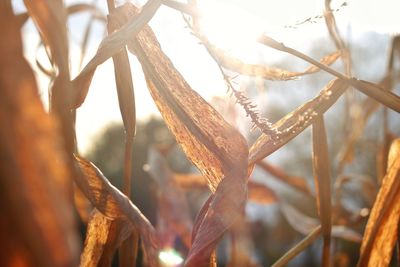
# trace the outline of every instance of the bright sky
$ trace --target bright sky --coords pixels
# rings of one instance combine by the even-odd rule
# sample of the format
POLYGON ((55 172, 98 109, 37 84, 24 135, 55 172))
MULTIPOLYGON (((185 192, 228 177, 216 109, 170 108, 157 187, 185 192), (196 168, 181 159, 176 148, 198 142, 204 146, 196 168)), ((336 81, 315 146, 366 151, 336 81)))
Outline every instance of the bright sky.
MULTIPOLYGON (((308 18, 322 14, 324 0, 245 0, 198 0, 204 13, 202 24, 203 29, 210 39, 220 46, 227 49, 246 60, 252 61, 257 59, 260 53, 264 53, 263 48, 257 47, 253 42, 259 33, 266 32, 272 37, 289 45, 307 44, 315 38, 326 34, 326 28, 323 20, 317 20, 316 24, 307 23, 295 29, 285 29, 284 25, 293 25, 308 18)), ((191 85, 196 90, 207 100, 216 95, 225 95, 226 89, 219 72, 215 64, 198 43, 189 33, 179 13, 163 6, 151 22, 164 50, 191 85)), ((111 121, 121 121, 115 88, 111 61, 107 62, 98 68, 86 101, 78 111, 77 128, 79 146, 82 151, 87 149, 91 141, 98 131, 111 121)), ((387 33, 400 32, 400 17, 396 14, 400 9, 400 0, 347 0, 347 7, 343 7, 335 15, 341 30, 346 31, 346 26, 351 25, 353 33, 368 31, 375 31, 387 33)), ((144 119, 157 112, 147 91, 143 76, 139 64, 131 57, 133 77, 135 88, 137 115, 139 119, 144 119)), ((80 56, 79 47, 80 35, 87 20, 87 16, 80 15, 70 19, 71 52, 71 61, 73 77, 78 73, 77 65, 80 56)), ((34 33, 33 26, 30 24, 24 27, 24 35, 27 41, 25 53, 34 66, 35 49, 32 43, 37 43, 38 37, 34 33)), ((86 58, 86 62, 93 54, 102 37, 103 29, 98 24, 90 47, 92 51, 86 58)), ((39 75, 38 79, 44 95, 48 81, 39 75)), ((13 0, 14 5, 18 11, 24 10, 22 1, 13 0)), ((338 8, 344 1, 332 1, 332 8, 338 8)), ((88 2, 76 0, 67 0, 65 4, 88 2)), ((273 60, 278 60, 279 52, 269 56, 273 60)), ((100 0, 101 5, 105 7, 105 0, 100 0)))

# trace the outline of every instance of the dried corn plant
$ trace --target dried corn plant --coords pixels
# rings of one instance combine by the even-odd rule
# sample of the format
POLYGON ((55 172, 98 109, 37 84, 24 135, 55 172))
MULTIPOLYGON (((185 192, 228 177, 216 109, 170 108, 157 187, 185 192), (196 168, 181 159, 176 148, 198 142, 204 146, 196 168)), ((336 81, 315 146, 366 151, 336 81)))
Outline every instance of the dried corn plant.
POLYGON ((159 258, 164 247, 173 247, 172 239, 178 235, 187 250, 184 266, 217 266, 216 246, 224 236, 230 236, 231 248, 228 266, 261 266, 251 255, 253 246, 245 216, 246 201, 268 204, 279 202, 282 213, 305 238, 282 256, 273 266, 283 266, 322 236, 321 266, 331 266, 335 255, 334 239, 339 238, 361 242, 358 266, 389 266, 395 249, 399 247, 400 142, 388 129, 388 109, 400 112, 400 98, 393 90, 397 81, 396 63, 400 49, 399 37, 394 37, 385 77, 377 84, 351 76, 350 53, 338 31, 329 0, 325 1, 325 19, 327 28, 336 49, 318 61, 264 34, 257 39, 259 43, 310 63, 310 67, 299 72, 262 65, 248 64, 212 44, 198 27, 198 9, 195 0, 187 4, 169 0, 149 0, 141 9, 130 3, 116 6, 113 0, 107 0, 108 13, 107 17, 95 4, 76 4, 66 8, 61 0, 24 1, 27 13, 15 14, 10 1, 6 0, 0 3, 0 21, 3 26, 0 47, 0 154, 0 201, 2 208, 0 222, 1 266, 110 266, 117 249, 121 266, 161 266, 159 258), (231 95, 262 134, 252 144, 189 85, 161 48, 156 36, 148 23, 162 5, 184 14, 187 25, 218 65, 231 95), (76 151, 75 112, 84 102, 97 67, 109 59, 113 60, 117 92, 125 133, 124 177, 122 191, 115 188, 96 166, 76 151), (132 161, 141 155, 132 155, 136 124, 134 88, 128 53, 136 56, 142 67, 149 91, 166 124, 190 161, 199 169, 199 174, 175 174, 165 162, 165 149, 153 148, 149 155, 149 171, 159 187, 157 198, 159 203, 157 225, 152 225, 131 200, 132 161), (345 213, 340 201, 342 185, 355 178, 346 176, 343 170, 351 161, 355 146, 372 114, 385 109, 383 117, 386 126, 376 130, 384 132, 384 138, 379 155, 379 186, 364 232, 359 233, 351 227, 358 215, 345 213), (250 98, 235 86, 228 72, 282 82, 318 72, 328 72, 333 78, 317 95, 274 123, 262 117, 250 98), (78 12, 90 12, 91 18, 84 34, 81 50, 85 55, 92 21, 98 20, 107 23, 107 35, 99 45, 96 53, 75 78, 71 79, 67 22, 68 15, 78 12), (315 189, 311 189, 302 177, 293 176, 263 160, 309 127, 312 131, 311 147, 315 189), (23 54, 21 28, 27 20, 32 20, 41 37, 41 43, 45 48, 52 68, 47 69, 37 59, 37 65, 50 79, 50 109, 46 111, 39 95, 34 73, 23 54), (346 110, 361 106, 360 112, 348 116, 349 130, 340 150, 338 167, 330 159, 324 115, 346 93, 346 110), (288 203, 271 189, 250 179, 256 167, 274 176, 315 203, 318 218, 309 217, 288 203), (184 192, 209 188, 210 194, 193 222, 184 192), (87 226, 84 244, 80 245, 76 222, 79 217, 87 226), (351 87, 367 96, 358 103, 347 92, 351 87), (341 59, 345 67, 343 72, 330 68, 331 64, 341 59), (331 168, 337 169, 333 178, 331 168))

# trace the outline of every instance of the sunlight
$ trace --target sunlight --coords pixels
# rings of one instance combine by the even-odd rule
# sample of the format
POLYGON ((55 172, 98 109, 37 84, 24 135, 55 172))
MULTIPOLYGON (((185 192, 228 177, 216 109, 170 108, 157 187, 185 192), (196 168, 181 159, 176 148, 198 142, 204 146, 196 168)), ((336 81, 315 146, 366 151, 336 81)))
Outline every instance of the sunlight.
POLYGON ((262 32, 263 23, 260 17, 254 15, 254 14, 227 1, 203 0, 198 2, 199 9, 201 14, 201 18, 199 22, 200 28, 203 34, 205 34, 211 42, 220 48, 227 50, 245 50, 249 48, 255 43, 256 39, 262 32))
POLYGON ((167 249, 169 250, 164 250, 159 253, 159 258, 163 264, 164 266, 168 267, 177 266, 183 263, 183 259, 180 255, 179 253, 172 249, 167 249))

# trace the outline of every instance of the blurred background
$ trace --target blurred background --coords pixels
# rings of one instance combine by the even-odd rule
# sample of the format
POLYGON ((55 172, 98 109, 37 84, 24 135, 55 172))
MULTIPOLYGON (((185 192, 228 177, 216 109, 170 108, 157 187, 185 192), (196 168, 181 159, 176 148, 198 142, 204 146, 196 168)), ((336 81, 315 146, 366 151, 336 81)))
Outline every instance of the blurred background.
MULTIPOLYGON (((379 182, 377 157, 388 136, 400 136, 400 119, 393 111, 378 108, 365 122, 365 128, 345 118, 355 118, 364 111, 362 104, 366 96, 351 90, 351 99, 357 104, 348 109, 344 96, 325 115, 330 152, 332 174, 338 218, 335 220, 348 228, 338 228, 334 241, 336 266, 354 266, 358 258, 359 243, 369 210, 375 198, 379 182), (349 152, 344 144, 349 134, 349 127, 363 130, 349 152)), ((297 71, 307 68, 306 63, 290 55, 261 46, 254 41, 257 35, 264 32, 275 39, 318 59, 336 50, 329 36, 323 16, 324 1, 282 1, 250 0, 246 1, 198 0, 203 15, 201 27, 211 42, 246 62, 297 71)), ((263 266, 268 266, 299 241, 318 224, 313 189, 313 178, 311 158, 311 132, 307 130, 265 160, 265 166, 256 166, 251 179, 272 189, 276 200, 259 203, 250 200, 245 211, 252 246, 251 257, 263 266), (281 176, 302 180, 311 193, 302 192, 283 180, 281 176)), ((233 97, 229 94, 220 70, 201 43, 192 34, 179 12, 163 6, 150 23, 165 52, 192 87, 245 136, 250 146, 262 132, 252 129, 252 123, 233 97)), ((353 77, 378 83, 385 77, 393 38, 400 30, 400 18, 395 11, 400 9, 400 3, 394 0, 376 1, 332 1, 331 5, 341 34, 350 52, 353 77)), ((78 109, 76 126, 79 151, 96 164, 115 186, 121 188, 122 182, 124 147, 124 133, 115 86, 112 63, 108 59, 96 72, 85 103, 78 109)), ((132 200, 154 225, 158 222, 160 184, 150 176, 148 169, 149 149, 154 148, 161 153, 172 173, 197 174, 196 170, 187 160, 163 122, 148 92, 140 65, 134 56, 130 55, 135 90, 136 108, 138 121, 133 154, 133 171, 132 200)), ((237 88, 243 91, 257 107, 262 117, 274 123, 306 101, 312 99, 333 77, 323 71, 291 81, 279 82, 241 76, 228 72, 237 88)), ((93 15, 83 12, 69 16, 70 58, 73 78, 78 74, 95 52, 106 31, 104 21, 91 19, 93 15), (87 47, 82 54, 82 47, 87 26, 90 25, 87 47)), ((43 101, 47 105, 47 87, 49 80, 38 67, 38 63, 50 66, 38 34, 32 23, 28 21, 23 28, 25 54, 35 71, 43 101)), ((188 202, 192 220, 209 193, 206 187, 200 186, 193 189, 184 189, 183 194, 188 202)), ((292 261, 288 266, 319 266, 321 239, 292 261)), ((217 252, 222 265, 227 263, 229 242, 223 239, 217 252)), ((79 3, 95 4, 106 14, 106 1, 65 0, 67 6, 79 3)), ((182 240, 175 238, 172 245, 183 257, 186 252, 182 240)), ((22 1, 14 0, 15 11, 24 12, 22 1)), ((339 59, 332 67, 344 73, 344 65, 339 59)), ((398 71, 400 51, 398 50, 394 68, 398 71)), ((399 94, 399 84, 394 83, 395 94, 399 94)), ((132 1, 139 6, 146 1, 132 1)))

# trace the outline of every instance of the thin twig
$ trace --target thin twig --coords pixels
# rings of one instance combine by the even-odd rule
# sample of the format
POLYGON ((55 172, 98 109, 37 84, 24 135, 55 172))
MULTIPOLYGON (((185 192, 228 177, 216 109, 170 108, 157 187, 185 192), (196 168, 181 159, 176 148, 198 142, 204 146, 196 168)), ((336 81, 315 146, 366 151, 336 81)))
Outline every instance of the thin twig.
POLYGON ((322 229, 320 225, 319 225, 308 235, 300 242, 286 253, 271 266, 272 267, 279 267, 284 266, 291 260, 295 257, 302 252, 316 240, 321 233, 322 229))

